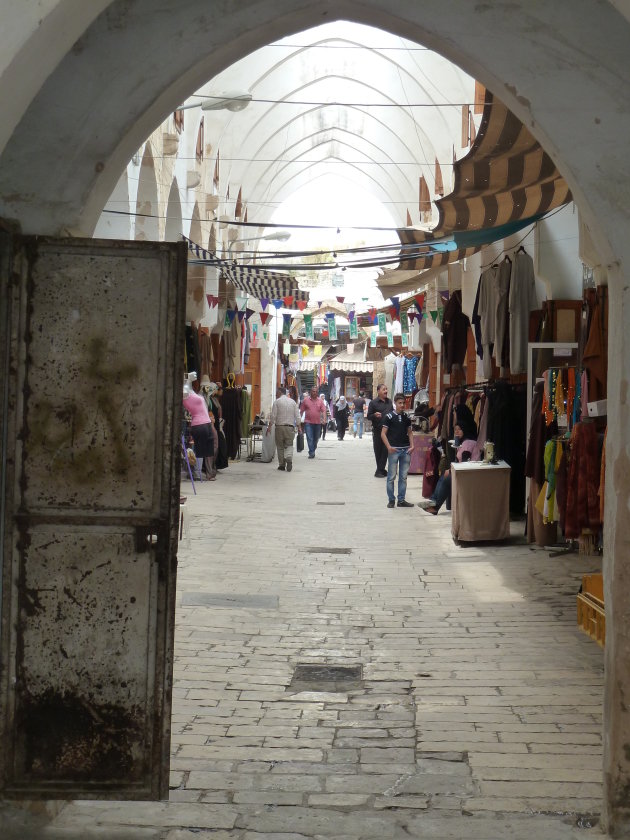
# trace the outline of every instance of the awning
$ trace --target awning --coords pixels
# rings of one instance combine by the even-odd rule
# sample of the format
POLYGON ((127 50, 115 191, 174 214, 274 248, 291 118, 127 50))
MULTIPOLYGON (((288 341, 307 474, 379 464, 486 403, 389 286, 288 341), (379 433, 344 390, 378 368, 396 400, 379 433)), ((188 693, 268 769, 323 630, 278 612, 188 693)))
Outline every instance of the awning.
POLYGON ((364 360, 364 353, 365 343, 358 345, 354 345, 354 351, 350 352, 346 350, 339 353, 334 358, 330 360, 329 365, 331 370, 340 370, 356 372, 373 372, 374 362, 364 360))
POLYGON ((312 353, 310 353, 299 360, 299 365, 298 370, 302 371, 303 370, 309 371, 317 369, 321 363, 328 363, 328 357, 332 349, 332 345, 323 347, 321 356, 316 356, 312 353))
POLYGON ((469 153, 454 164, 455 188, 450 194, 436 202, 439 212, 439 223, 432 231, 404 228, 397 230, 402 243, 400 269, 421 271, 428 268, 441 267, 476 253, 485 245, 505 238, 532 224, 549 212, 572 200, 570 190, 551 159, 530 132, 502 102, 486 91, 486 101, 479 131, 469 153))

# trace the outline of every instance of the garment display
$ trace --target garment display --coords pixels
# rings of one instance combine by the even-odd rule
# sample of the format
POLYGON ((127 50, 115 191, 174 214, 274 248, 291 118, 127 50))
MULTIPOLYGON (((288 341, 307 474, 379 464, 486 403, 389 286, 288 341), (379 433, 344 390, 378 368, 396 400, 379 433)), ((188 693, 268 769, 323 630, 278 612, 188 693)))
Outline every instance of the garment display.
POLYGON ((589 387, 588 391, 590 400, 595 401, 607 398, 608 320, 608 288, 600 287, 596 290, 590 290, 587 294, 587 304, 589 311, 590 326, 586 343, 583 353, 583 364, 588 374, 589 387))
POLYGON ((233 459, 237 457, 240 448, 241 432, 241 389, 231 387, 226 387, 223 392, 221 403, 223 414, 225 439, 226 438, 228 458, 233 459))
POLYGON ((394 395, 394 389, 396 366, 396 358, 395 354, 391 353, 385 357, 383 361, 385 369, 385 378, 384 383, 388 389, 388 395, 391 399, 394 395))
POLYGON ((599 443, 595 424, 591 422, 583 422, 576 425, 571 434, 571 448, 568 467, 566 512, 565 519, 565 536, 569 538, 579 538, 584 529, 597 532, 600 525, 600 507, 598 494, 600 481, 599 443))
POLYGON ((509 289, 508 303, 510 323, 509 334, 510 348, 509 357, 511 374, 518 374, 526 371, 527 365, 527 347, 529 335, 529 315, 531 311, 537 308, 537 300, 533 261, 522 247, 514 256, 509 289))
POLYGON ((536 501, 536 507, 542 517, 545 524, 558 521, 559 517, 558 509, 556 503, 556 477, 562 456, 562 446, 556 439, 550 439, 545 446, 544 461, 545 479, 538 497, 536 501))

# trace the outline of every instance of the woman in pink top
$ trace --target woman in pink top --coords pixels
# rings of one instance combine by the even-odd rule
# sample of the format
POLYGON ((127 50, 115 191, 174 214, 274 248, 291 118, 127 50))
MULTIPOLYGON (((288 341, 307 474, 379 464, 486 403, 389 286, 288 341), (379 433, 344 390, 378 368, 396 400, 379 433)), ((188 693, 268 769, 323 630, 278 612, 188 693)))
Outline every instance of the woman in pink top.
POLYGON ((212 432, 212 422, 205 399, 191 390, 183 399, 183 404, 191 416, 191 433, 193 438, 196 457, 205 463, 206 473, 208 480, 216 480, 216 470, 214 464, 216 454, 214 444, 214 440, 212 432))

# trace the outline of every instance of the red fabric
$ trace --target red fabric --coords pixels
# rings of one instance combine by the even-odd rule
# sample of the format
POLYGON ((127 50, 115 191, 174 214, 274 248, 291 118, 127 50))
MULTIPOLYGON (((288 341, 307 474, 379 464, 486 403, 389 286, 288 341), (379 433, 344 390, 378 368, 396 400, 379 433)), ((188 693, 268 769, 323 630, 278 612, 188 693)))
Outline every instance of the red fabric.
POLYGON ((424 498, 431 498, 437 484, 438 478, 438 469, 440 457, 438 450, 432 446, 426 453, 424 464, 423 475, 422 494, 424 498))
POLYGON ((579 423, 574 427, 571 437, 571 452, 567 480, 567 494, 565 524, 565 537, 573 539, 578 538, 585 527, 595 531, 599 530, 600 522, 599 497, 600 469, 597 432, 594 423, 579 423))

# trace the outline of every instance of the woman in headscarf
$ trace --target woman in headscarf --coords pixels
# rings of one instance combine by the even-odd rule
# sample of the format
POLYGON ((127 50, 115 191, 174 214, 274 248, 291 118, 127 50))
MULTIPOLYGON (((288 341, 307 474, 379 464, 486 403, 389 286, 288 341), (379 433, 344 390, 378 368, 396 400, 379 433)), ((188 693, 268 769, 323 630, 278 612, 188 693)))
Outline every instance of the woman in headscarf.
POLYGON ((225 436, 222 429, 222 408, 219 399, 222 389, 221 384, 210 382, 205 388, 207 389, 208 401, 208 409, 213 422, 214 434, 216 435, 215 444, 215 458, 214 463, 215 475, 219 474, 215 471, 227 468, 229 464, 227 453, 227 444, 225 436))
POLYGON ((346 396, 341 396, 335 405, 335 418, 337 425, 337 434, 338 440, 343 440, 349 424, 349 415, 350 409, 345 397, 346 396))
MULTIPOLYGON (((454 444, 456 448, 456 457, 459 462, 469 461, 476 449, 477 429, 472 412, 465 404, 455 405, 454 412, 454 444)), ((428 513, 436 516, 442 506, 451 497, 451 472, 449 467, 442 475, 438 481, 434 492, 429 501, 428 507, 421 504, 428 513)))

